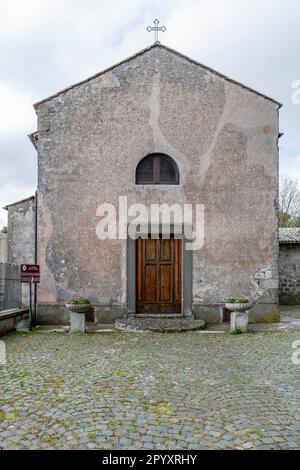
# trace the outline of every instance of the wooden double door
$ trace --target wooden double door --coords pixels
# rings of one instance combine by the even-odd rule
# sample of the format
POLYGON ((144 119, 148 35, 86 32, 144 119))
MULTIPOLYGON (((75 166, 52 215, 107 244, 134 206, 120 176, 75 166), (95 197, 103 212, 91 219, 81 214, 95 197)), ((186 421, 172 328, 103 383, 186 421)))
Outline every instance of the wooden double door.
POLYGON ((136 309, 137 313, 181 313, 181 240, 176 239, 172 235, 170 239, 150 239, 137 239, 137 264, 136 309))

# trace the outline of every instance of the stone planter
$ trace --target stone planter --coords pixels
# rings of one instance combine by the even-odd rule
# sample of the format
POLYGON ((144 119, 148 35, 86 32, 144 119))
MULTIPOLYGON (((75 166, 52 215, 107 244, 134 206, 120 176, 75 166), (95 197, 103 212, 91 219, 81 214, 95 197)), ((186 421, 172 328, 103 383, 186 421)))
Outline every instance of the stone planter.
POLYGON ((231 311, 230 322, 230 331, 232 332, 241 331, 242 333, 246 333, 248 328, 248 311, 252 308, 253 304, 250 302, 246 303, 226 303, 225 306, 227 309, 231 311))
POLYGON ((89 304, 66 304, 66 308, 70 311, 76 313, 85 313, 89 311, 91 307, 91 305, 89 304))
POLYGON ((73 333, 85 333, 86 331, 86 324, 85 313, 89 311, 91 307, 90 304, 66 304, 66 308, 70 311, 70 332, 73 333))

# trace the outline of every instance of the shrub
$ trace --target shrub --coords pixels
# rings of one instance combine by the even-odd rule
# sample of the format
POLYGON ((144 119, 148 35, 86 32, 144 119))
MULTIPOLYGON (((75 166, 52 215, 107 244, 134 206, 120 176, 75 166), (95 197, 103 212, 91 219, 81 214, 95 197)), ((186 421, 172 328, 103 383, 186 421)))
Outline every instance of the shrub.
POLYGON ((231 304, 238 303, 236 304, 242 303, 240 304, 245 303, 249 303, 249 299, 245 297, 238 298, 236 297, 231 297, 228 299, 228 303, 233 303, 231 304))
POLYGON ((79 296, 75 296, 71 298, 71 300, 67 303, 75 305, 82 305, 89 304, 91 303, 89 299, 79 296))

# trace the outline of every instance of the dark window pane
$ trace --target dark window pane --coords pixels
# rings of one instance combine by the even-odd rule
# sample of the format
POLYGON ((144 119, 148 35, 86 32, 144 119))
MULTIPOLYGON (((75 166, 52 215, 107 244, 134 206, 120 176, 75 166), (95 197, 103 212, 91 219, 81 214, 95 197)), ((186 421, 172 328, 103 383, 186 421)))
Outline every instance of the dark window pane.
POLYGON ((139 184, 149 184, 154 183, 154 156, 149 156, 142 160, 138 166, 136 174, 136 183, 139 184))
POLYGON ((176 163, 169 156, 162 154, 152 154, 142 160, 139 164, 136 171, 136 184, 179 184, 179 178, 178 169, 176 163))
POLYGON ((171 159, 169 157, 165 156, 160 156, 160 174, 159 183, 162 184, 176 184, 177 182, 177 173, 175 165, 171 159))

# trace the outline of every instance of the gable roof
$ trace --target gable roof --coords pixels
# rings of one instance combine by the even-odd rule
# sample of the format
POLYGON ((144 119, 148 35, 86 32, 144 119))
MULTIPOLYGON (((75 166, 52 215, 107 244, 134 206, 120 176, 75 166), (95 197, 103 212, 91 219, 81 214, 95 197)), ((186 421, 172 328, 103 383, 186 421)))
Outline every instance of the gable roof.
POLYGON ((280 228, 279 231, 279 242, 282 243, 300 243, 300 228, 280 228))
POLYGON ((25 202, 27 202, 31 200, 34 200, 35 198, 35 196, 33 195, 28 197, 17 201, 9 204, 3 207, 4 210, 8 210, 9 207, 15 206, 19 204, 21 204, 25 202))
POLYGON ((115 64, 104 70, 93 75, 88 78, 76 83, 53 94, 37 102, 33 105, 36 111, 40 104, 44 103, 60 95, 97 77, 106 73, 123 64, 132 60, 150 50, 156 47, 162 48, 177 55, 178 56, 194 64, 223 79, 241 87, 262 97, 272 102, 281 108, 282 104, 281 103, 268 96, 253 89, 223 74, 218 72, 211 68, 173 49, 168 46, 164 45, 157 41, 153 44, 132 55, 118 63, 115 64))

